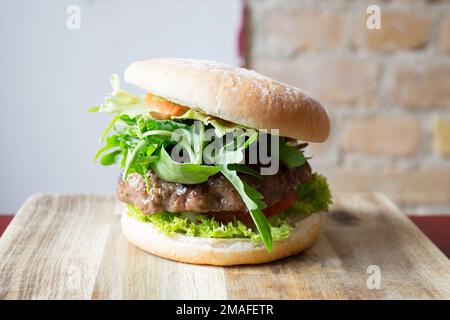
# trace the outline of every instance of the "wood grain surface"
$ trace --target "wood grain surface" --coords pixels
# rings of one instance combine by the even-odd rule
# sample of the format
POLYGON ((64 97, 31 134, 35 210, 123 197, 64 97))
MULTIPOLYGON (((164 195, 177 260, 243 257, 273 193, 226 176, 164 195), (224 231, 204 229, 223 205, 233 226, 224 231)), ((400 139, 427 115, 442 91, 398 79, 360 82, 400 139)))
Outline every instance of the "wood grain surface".
POLYGON ((341 194, 335 196, 335 205, 326 216, 320 237, 313 247, 303 254, 265 265, 222 268, 190 265, 162 259, 143 252, 129 244, 122 236, 119 223, 121 207, 112 195, 41 194, 33 196, 26 201, 0 240, 0 298, 5 299, 234 299, 359 299, 450 298, 450 262, 385 196, 378 194, 341 194))

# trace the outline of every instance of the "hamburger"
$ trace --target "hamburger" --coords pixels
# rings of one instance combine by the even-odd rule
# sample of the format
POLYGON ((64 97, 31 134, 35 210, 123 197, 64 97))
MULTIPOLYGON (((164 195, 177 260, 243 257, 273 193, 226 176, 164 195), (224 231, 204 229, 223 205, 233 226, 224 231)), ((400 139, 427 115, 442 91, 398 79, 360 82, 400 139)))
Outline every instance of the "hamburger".
POLYGON ((111 76, 113 91, 106 96, 102 104, 89 110, 112 114, 112 119, 99 140, 104 144, 94 157, 103 165, 117 165, 121 168, 117 186, 117 198, 127 205, 121 219, 122 232, 128 241, 145 251, 161 257, 187 263, 217 265, 221 266, 264 263, 299 253, 312 245, 319 233, 322 213, 327 211, 332 201, 326 178, 313 171, 303 153, 309 142, 323 142, 329 136, 330 122, 326 111, 320 103, 299 89, 266 77, 253 71, 215 62, 185 59, 162 58, 135 62, 125 70, 124 80, 146 91, 140 95, 134 95, 120 88, 118 75, 111 76))

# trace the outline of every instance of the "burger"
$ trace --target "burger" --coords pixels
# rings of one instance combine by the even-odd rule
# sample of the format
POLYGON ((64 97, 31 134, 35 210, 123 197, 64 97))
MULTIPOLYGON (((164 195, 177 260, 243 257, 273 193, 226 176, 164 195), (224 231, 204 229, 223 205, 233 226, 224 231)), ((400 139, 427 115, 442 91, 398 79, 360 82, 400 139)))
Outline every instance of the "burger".
POLYGON ((231 265, 264 263, 296 254, 310 247, 319 235, 322 213, 327 211, 332 201, 326 178, 312 170, 304 153, 309 142, 323 142, 329 136, 330 122, 326 111, 319 102, 299 89, 274 80, 250 70, 210 61, 184 59, 163 58, 135 62, 126 69, 124 76, 126 82, 145 90, 141 95, 132 94, 120 88, 119 78, 116 74, 111 77, 112 90, 100 105, 89 111, 112 114, 112 119, 99 140, 104 144, 94 157, 103 165, 117 165, 121 168, 117 186, 117 198, 127 205, 121 219, 122 232, 128 241, 143 250, 160 257, 187 263, 226 266, 231 265))

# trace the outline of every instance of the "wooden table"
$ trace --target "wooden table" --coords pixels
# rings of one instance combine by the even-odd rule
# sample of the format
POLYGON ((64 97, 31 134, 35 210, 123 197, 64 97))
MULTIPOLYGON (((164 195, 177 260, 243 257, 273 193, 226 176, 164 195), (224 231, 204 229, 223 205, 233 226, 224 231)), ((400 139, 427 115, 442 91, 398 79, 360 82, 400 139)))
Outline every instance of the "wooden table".
MULTIPOLYGON (((434 215, 426 214, 428 215, 407 215, 414 223, 449 259, 450 257, 450 214, 446 214, 434 215)), ((15 216, 11 214, 0 214, 0 238, 13 218, 15 216)))
POLYGON ((121 234, 116 202, 113 195, 66 195, 46 194, 34 196, 27 200, 0 240, 0 298, 65 298, 88 299, 130 298, 143 299, 189 298, 218 299, 347 299, 450 298, 450 262, 413 223, 392 204, 385 196, 377 194, 346 194, 336 195, 333 210, 326 216, 320 237, 314 246, 303 254, 265 265, 233 267, 226 268, 189 265, 162 259, 145 253, 129 244, 121 234))
MULTIPOLYGON (((428 215, 407 215, 414 223, 448 258, 450 258, 450 215, 447 214, 443 215, 432 215, 426 214, 428 215)), ((0 238, 13 218, 15 216, 11 214, 0 214, 0 238)))

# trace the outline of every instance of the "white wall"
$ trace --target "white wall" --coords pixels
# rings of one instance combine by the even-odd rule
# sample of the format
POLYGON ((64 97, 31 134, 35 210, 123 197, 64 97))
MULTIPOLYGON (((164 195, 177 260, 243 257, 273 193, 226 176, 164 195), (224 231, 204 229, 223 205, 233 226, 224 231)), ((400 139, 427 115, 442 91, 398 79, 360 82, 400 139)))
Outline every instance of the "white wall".
MULTIPOLYGON (((0 159, 1 188, 0 193, 0 213, 14 213, 29 195, 38 192, 114 192, 118 167, 103 167, 93 162, 93 156, 99 147, 98 138, 109 119, 108 115, 87 113, 87 107, 99 104, 110 89, 108 79, 112 73, 122 74, 128 64, 139 59, 162 56, 169 56, 211 59, 234 64, 238 63, 236 41, 241 15, 240 1, 183 0, 177 1, 152 0, 148 1, 93 0, 89 1, 6 1, 2 0, 0 14, 0 115, 1 122, 0 159), (69 30, 66 26, 67 15, 66 10, 70 4, 80 5, 81 13, 81 30, 69 30)), ((140 92, 136 88, 126 88, 140 92)))

